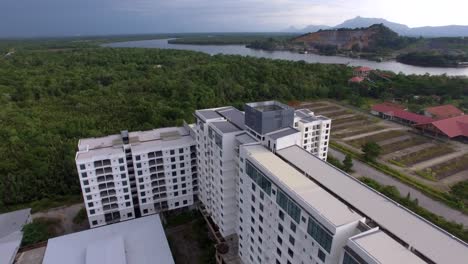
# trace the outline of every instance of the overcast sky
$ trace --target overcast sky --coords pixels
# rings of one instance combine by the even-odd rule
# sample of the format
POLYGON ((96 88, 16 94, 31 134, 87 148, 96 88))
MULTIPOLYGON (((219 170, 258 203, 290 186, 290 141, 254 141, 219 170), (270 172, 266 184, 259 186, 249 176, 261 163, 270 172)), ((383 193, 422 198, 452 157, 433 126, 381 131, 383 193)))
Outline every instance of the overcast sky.
POLYGON ((468 25, 468 0, 327 0, 166 0, 0 0, 0 37, 13 36, 41 36, 107 34, 178 32, 216 32, 279 31, 292 25, 298 27, 314 24, 336 25, 347 19, 360 15, 366 17, 378 17, 412 26, 434 26, 454 24, 468 25))

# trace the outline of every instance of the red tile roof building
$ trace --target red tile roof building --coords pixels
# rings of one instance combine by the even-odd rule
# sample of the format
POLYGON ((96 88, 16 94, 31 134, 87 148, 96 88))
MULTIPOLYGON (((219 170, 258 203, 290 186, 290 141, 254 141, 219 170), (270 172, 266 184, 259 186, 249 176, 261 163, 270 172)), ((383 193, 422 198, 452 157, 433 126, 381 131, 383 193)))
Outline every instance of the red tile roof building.
POLYGON ((429 132, 437 136, 441 135, 450 138, 456 138, 460 137, 468 140, 468 115, 462 115, 454 117, 421 124, 416 125, 417 128, 419 128, 425 132, 429 132))
POLYGON ((368 77, 369 73, 373 71, 374 70, 368 67, 358 67, 353 70, 353 75, 356 77, 368 77))
POLYGON ((352 78, 348 80, 348 82, 353 83, 360 83, 364 81, 365 79, 363 77, 359 77, 355 76, 357 77, 352 77, 352 78))
POLYGON ((463 111, 462 111, 454 106, 449 104, 450 105, 445 105, 433 107, 426 108, 425 111, 425 115, 439 120, 458 116, 464 115, 463 111))
POLYGON ((409 125, 413 125, 423 123, 428 123, 434 121, 432 118, 407 111, 405 109, 403 106, 392 103, 384 102, 386 103, 379 104, 372 106, 371 111, 372 114, 382 117, 382 118, 397 121, 409 125))

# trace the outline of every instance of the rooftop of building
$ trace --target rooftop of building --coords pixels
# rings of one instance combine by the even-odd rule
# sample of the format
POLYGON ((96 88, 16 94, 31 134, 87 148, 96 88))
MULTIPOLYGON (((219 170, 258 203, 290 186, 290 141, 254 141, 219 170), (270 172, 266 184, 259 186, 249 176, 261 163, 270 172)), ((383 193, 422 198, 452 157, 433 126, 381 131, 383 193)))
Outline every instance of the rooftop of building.
POLYGON ((299 131, 293 128, 289 127, 287 128, 282 129, 272 132, 268 133, 267 136, 274 140, 276 140, 280 138, 298 133, 299 133, 299 131))
POLYGON ((211 124, 221 132, 224 133, 231 133, 236 132, 243 131, 242 129, 230 122, 225 120, 226 121, 219 121, 211 122, 211 124))
POLYGON ((265 112, 283 110, 288 110, 292 109, 292 108, 288 106, 277 101, 265 101, 263 102, 259 102, 247 103, 246 105, 255 109, 261 112, 265 112))
POLYGON ((143 264, 157 263, 164 264, 173 264, 174 261, 158 214, 145 217, 92 229, 55 238, 49 240, 43 262, 43 264, 143 264))
POLYGON ((316 121, 330 121, 332 120, 324 116, 318 115, 314 115, 314 112, 313 112, 308 109, 299 109, 295 111, 295 117, 299 118, 299 122, 306 123, 308 123, 316 121))
POLYGON ((430 124, 437 128, 439 130, 448 137, 452 138, 460 136, 468 137, 468 115, 462 115, 458 116, 434 121, 427 123, 422 123, 417 125, 425 125, 430 124))
POLYGON ((328 222, 332 227, 336 228, 349 223, 357 221, 363 218, 362 216, 352 210, 346 205, 330 194, 280 158, 261 145, 252 145, 245 147, 249 157, 261 165, 262 169, 274 176, 271 180, 277 184, 301 205, 301 206, 310 213, 313 211, 328 222))
POLYGON ((468 259, 468 245, 459 239, 448 233, 400 205, 362 183, 358 180, 314 156, 297 146, 293 146, 277 151, 277 154, 294 166, 311 177, 318 183, 332 193, 339 197, 361 213, 376 222, 381 228, 386 230, 403 241, 428 258, 437 263, 462 263, 468 259))
POLYGON ((236 138, 237 141, 242 144, 257 143, 258 141, 247 133, 245 131, 244 133, 237 135, 236 138))
POLYGON ((11 261, 15 256, 18 249, 21 243, 23 235, 22 230, 23 226, 27 223, 30 218, 30 213, 31 209, 25 209, 7 213, 5 213, 0 215, 0 263, 11 263, 11 261))
MULTIPOLYGON (((213 108, 207 109, 197 110, 195 111, 195 115, 205 121, 213 119, 219 119, 226 118, 219 112, 223 112, 225 110, 231 110, 235 109, 234 107, 230 106, 226 106, 224 107, 213 108)), ((231 111, 227 111, 228 113, 231 111)))
MULTIPOLYGON (((163 148, 175 145, 187 143, 192 140, 190 133, 185 127, 169 127, 165 128, 156 129, 145 131, 128 132, 129 142, 132 146, 132 150, 136 150, 144 148, 158 147, 163 148)), ((79 141, 78 146, 79 151, 76 156, 76 160, 91 158, 95 156, 110 156, 124 153, 122 148, 123 142, 121 134, 116 134, 103 137, 82 139, 79 141)))
POLYGON ((232 107, 230 107, 226 109, 219 110, 218 113, 232 123, 242 130, 245 129, 245 117, 244 113, 236 108, 232 107))
POLYGON ((449 104, 445 105, 444 105, 426 108, 425 111, 436 117, 437 119, 441 119, 454 117, 464 115, 464 112, 453 105, 449 104))
POLYGON ((351 243, 363 251, 369 256, 374 259, 376 263, 387 264, 401 263, 422 264, 426 263, 406 248, 397 242, 387 234, 379 230, 370 230, 370 231, 357 235, 349 239, 351 243))
POLYGON ((410 121, 417 124, 422 123, 432 122, 433 120, 432 118, 404 110, 404 107, 395 104, 389 103, 383 103, 381 104, 377 104, 372 106, 371 109, 374 111, 379 112, 405 120, 410 121))

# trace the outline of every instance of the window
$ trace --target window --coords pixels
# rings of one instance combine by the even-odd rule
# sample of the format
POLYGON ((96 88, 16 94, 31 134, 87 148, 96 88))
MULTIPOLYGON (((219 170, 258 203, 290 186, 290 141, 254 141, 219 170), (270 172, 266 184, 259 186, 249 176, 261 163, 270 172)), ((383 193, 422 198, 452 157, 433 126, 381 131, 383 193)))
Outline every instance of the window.
POLYGON ((81 170, 85 170, 86 166, 84 164, 80 164, 80 168, 81 170))
POLYGON ((292 250, 289 248, 288 249, 288 255, 292 258, 293 258, 293 254, 294 255, 292 250))
POLYGON ((277 241, 281 246, 282 244, 282 240, 280 236, 277 236, 277 241))
POLYGON ((356 261, 354 257, 350 255, 351 254, 346 251, 345 251, 343 260, 342 264, 361 264, 357 261, 356 261))
POLYGON ((177 197, 178 195, 178 191, 176 191, 175 193, 174 191, 174 196, 177 197))
POLYGON ((188 204, 188 201, 187 200, 183 200, 183 204, 186 205, 188 204))
POLYGON ((330 253, 331 248, 332 240, 333 239, 331 233, 325 228, 319 224, 319 222, 312 217, 309 217, 309 220, 307 229, 307 233, 316 241, 326 250, 330 253))
POLYGON ((324 262, 325 262, 325 257, 326 257, 325 253, 321 250, 319 248, 318 253, 318 258, 324 262))
POLYGON ((87 200, 91 200, 92 198, 92 196, 91 195, 87 195, 87 200))
POLYGON ((93 202, 89 202, 88 205, 88 207, 93 207, 93 202))
POLYGON ((90 215, 91 215, 95 214, 95 210, 93 209, 90 210, 90 215))
POLYGON ((137 163, 136 166, 137 164, 137 168, 141 168, 141 166, 142 168, 141 163, 137 163))
POLYGON ((88 193, 90 192, 90 188, 88 187, 89 188, 85 188, 85 192, 88 193))
POLYGON ((119 162, 120 164, 124 163, 124 159, 123 158, 119 158, 119 162))
POLYGON ((82 178, 86 178, 87 177, 87 173, 86 172, 82 172, 84 173, 81 173, 82 178))
POLYGON ((144 209, 143 212, 143 214, 147 214, 148 213, 148 209, 144 209))
POLYGON ((289 216, 297 223, 299 223, 300 219, 300 214, 301 210, 298 205, 285 194, 282 191, 278 190, 278 194, 276 197, 276 201, 279 206, 285 211, 286 211, 289 216))
POLYGON ((291 221, 290 228, 295 234, 296 230, 296 225, 292 222, 291 221))
POLYGON ((89 181, 88 180, 84 180, 83 183, 83 185, 87 186, 88 184, 89 186, 89 181))
POLYGON ((174 206, 175 204, 175 207, 177 207, 179 206, 179 202, 175 202, 174 206))
POLYGON ((120 166, 120 171, 124 171, 125 170, 125 166, 120 166))
POLYGON ((121 174, 121 178, 124 179, 126 178, 126 174, 124 173, 125 174, 121 174))
POLYGON ((272 194, 271 193, 271 186, 272 186, 271 182, 267 179, 265 175, 256 168, 248 161, 247 160, 246 168, 246 172, 249 177, 268 195, 272 194))
POLYGON ((146 197, 145 199, 144 197, 142 200, 142 203, 146 203, 147 201, 146 197))
POLYGON ((179 148, 179 154, 182 154, 184 152, 183 148, 179 148))
POLYGON ((290 244, 294 246, 295 242, 295 240, 290 234, 289 238, 289 242, 292 243, 290 244))
POLYGON ((277 250, 278 257, 279 255, 281 258, 281 251, 278 247, 277 250))
POLYGON ((132 213, 128 213, 127 216, 128 218, 133 217, 133 214, 132 213))
POLYGON ((98 224, 97 220, 93 220, 95 221, 92 221, 92 225, 97 225, 98 224))
POLYGON ((283 233, 283 227, 279 222, 278 225, 278 230, 281 232, 279 233, 283 233))
POLYGON ((284 214, 280 209, 279 214, 280 219, 284 221, 284 214))
POLYGON ((131 203, 130 202, 126 202, 126 206, 129 207, 131 206, 131 203))
POLYGON ((170 155, 174 155, 175 153, 175 151, 174 150, 170 150, 170 155))
POLYGON ((135 157, 138 162, 141 158, 141 157, 142 156, 138 155, 135 157))

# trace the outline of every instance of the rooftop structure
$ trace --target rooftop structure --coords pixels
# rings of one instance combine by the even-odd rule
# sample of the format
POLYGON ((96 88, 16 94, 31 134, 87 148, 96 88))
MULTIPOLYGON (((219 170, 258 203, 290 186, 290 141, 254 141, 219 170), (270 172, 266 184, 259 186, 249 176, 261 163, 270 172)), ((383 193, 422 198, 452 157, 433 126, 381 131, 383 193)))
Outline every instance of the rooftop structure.
POLYGON ((404 110, 404 107, 393 104, 385 103, 380 104, 376 104, 371 107, 371 113, 379 116, 385 119, 393 120, 398 121, 405 124, 411 125, 423 123, 428 123, 434 120, 430 117, 426 116, 417 114, 404 110))
POLYGON ((416 252, 418 256, 422 256, 436 263, 461 263, 468 258, 468 248, 467 244, 393 201, 363 184, 360 181, 311 155, 306 155, 303 149, 296 146, 295 146, 278 151, 277 154, 308 176, 317 183, 344 201, 350 206, 405 243, 416 252))
POLYGON ((449 105, 444 105, 426 108, 425 111, 425 115, 438 120, 443 119, 445 119, 459 116, 464 115, 464 112, 452 105, 448 104, 449 105))
POLYGON ((49 240, 43 262, 43 264, 148 264, 173 264, 174 261, 158 214, 133 220, 75 233, 55 238, 49 240))
POLYGON ((461 137, 468 138, 468 115, 463 115, 454 117, 440 120, 432 121, 434 122, 422 123, 415 126, 421 129, 425 132, 430 132, 436 135, 441 135, 445 136, 449 138, 454 138, 461 137))
POLYGON ((245 124, 248 129, 252 132, 258 135, 262 135, 284 128, 292 126, 294 117, 294 109, 284 104, 274 101, 268 101, 264 102, 249 103, 245 105, 245 124))
POLYGON ((15 258, 17 252, 20 246, 23 236, 22 229, 24 225, 31 222, 31 217, 30 213, 31 209, 24 209, 17 211, 6 213, 0 215, 0 263, 12 264, 15 258))
POLYGON ((349 239, 347 247, 345 247, 344 258, 351 258, 357 261, 357 263, 382 264, 407 263, 416 264, 424 264, 425 262, 385 233, 379 230, 374 229, 355 236, 349 239))

